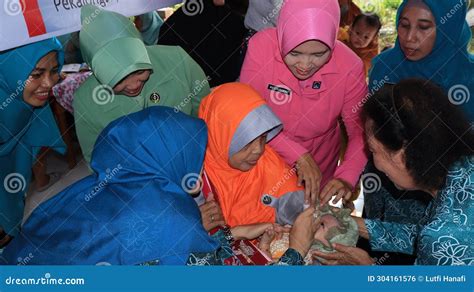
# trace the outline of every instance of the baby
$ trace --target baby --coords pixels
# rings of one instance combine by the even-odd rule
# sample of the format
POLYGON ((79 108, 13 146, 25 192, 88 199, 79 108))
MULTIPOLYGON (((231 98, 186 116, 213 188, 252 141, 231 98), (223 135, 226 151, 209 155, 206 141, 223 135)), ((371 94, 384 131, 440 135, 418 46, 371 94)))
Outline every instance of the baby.
POLYGON ((348 26, 340 29, 338 39, 344 43, 354 51, 363 61, 367 73, 370 68, 371 60, 379 53, 378 42, 378 33, 382 26, 379 17, 375 14, 359 14, 354 20, 351 26, 348 26))
MULTIPOLYGON (((311 250, 318 250, 325 253, 334 252, 332 243, 337 243, 349 246, 355 246, 358 239, 358 230, 357 223, 350 217, 351 209, 340 209, 327 206, 323 206, 319 212, 319 228, 315 234, 313 243, 309 252, 305 258, 306 264, 314 264, 311 255, 311 250)), ((278 234, 278 230, 270 229, 261 237, 259 248, 270 256, 271 256, 273 260, 278 260, 288 248, 289 244, 289 233, 278 234)))

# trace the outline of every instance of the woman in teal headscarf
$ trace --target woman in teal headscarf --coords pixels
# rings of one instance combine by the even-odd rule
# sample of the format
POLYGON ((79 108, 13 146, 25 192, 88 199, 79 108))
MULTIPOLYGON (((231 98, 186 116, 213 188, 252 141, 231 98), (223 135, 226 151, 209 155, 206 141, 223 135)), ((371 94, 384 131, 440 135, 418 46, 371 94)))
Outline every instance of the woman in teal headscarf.
POLYGON ((23 215, 24 203, 24 196, 31 178, 32 166, 41 147, 47 146, 63 153, 65 147, 48 103, 49 91, 59 80, 59 72, 63 62, 63 49, 57 40, 53 38, 0 53, 0 192, 0 226, 3 230, 3 236, 1 244, 6 244, 10 236, 15 236, 19 229, 23 215))
POLYGON ((398 36, 394 47, 376 57, 373 61, 372 69, 369 76, 369 86, 373 91, 382 87, 383 83, 396 83, 403 79, 416 77, 430 80, 443 88, 453 104, 461 106, 469 119, 474 122, 474 99, 469 96, 474 94, 474 56, 467 51, 472 37, 470 28, 466 20, 468 1, 450 0, 437 1, 433 0, 404 0, 398 10, 397 17, 397 26, 398 36))

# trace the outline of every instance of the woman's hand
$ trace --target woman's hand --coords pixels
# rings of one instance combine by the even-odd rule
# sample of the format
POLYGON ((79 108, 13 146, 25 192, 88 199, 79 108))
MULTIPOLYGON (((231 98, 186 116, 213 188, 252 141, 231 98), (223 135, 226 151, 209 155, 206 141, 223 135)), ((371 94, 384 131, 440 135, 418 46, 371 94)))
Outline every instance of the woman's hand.
POLYGON ((321 172, 319 168, 310 153, 305 153, 298 159, 296 163, 296 167, 298 175, 298 185, 301 186, 304 180, 305 188, 305 203, 315 204, 319 195, 319 190, 322 177, 321 172))
POLYGON ((324 265, 370 265, 375 264, 373 260, 365 250, 356 247, 352 247, 346 246, 339 244, 333 244, 333 248, 337 251, 333 253, 325 253, 318 251, 313 251, 312 253, 313 259, 320 261, 324 265))
POLYGON ((323 189, 320 194, 321 205, 324 205, 329 202, 333 195, 337 196, 333 199, 332 203, 335 204, 341 199, 343 200, 343 204, 351 200, 353 187, 348 183, 341 179, 333 179, 327 183, 323 189))
POLYGON ((313 215, 315 211, 314 207, 309 207, 300 214, 296 219, 290 233, 289 240, 289 247, 299 252, 303 258, 305 257, 309 250, 309 249, 313 242, 315 234, 320 225, 320 218, 316 219, 313 215))
POLYGON ((260 223, 256 224, 253 224, 236 226, 231 228, 231 232, 235 240, 244 239, 254 239, 260 236, 270 229, 274 232, 276 236, 280 236, 279 234, 290 231, 290 229, 286 227, 283 227, 277 224, 271 223, 260 223))
POLYGON ((220 208, 216 201, 212 200, 210 200, 203 204, 199 207, 201 213, 202 221, 205 231, 209 231, 218 226, 223 226, 225 225, 225 221, 220 208))

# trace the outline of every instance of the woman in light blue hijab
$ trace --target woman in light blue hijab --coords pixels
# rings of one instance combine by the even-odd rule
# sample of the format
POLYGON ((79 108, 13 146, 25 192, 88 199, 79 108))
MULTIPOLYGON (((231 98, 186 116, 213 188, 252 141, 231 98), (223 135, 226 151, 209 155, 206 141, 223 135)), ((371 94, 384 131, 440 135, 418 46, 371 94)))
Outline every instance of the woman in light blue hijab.
POLYGON ((0 245, 6 244, 9 238, 17 234, 23 217, 24 203, 24 197, 31 179, 32 167, 41 147, 49 147, 64 153, 65 147, 56 123, 48 103, 49 90, 59 81, 59 74, 63 61, 63 49, 57 40, 53 38, 6 51, 0 53, 0 222, 3 238, 0 238, 0 245))

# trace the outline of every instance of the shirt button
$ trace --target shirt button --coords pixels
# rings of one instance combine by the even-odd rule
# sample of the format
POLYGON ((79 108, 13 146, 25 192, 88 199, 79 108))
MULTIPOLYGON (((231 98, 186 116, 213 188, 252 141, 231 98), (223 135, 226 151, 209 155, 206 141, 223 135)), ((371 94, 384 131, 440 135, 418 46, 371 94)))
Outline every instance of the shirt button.
POLYGON ((268 205, 270 205, 272 202, 272 198, 268 195, 264 195, 262 200, 263 204, 268 205))

